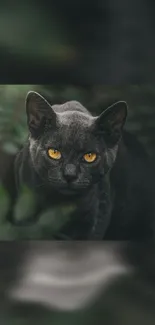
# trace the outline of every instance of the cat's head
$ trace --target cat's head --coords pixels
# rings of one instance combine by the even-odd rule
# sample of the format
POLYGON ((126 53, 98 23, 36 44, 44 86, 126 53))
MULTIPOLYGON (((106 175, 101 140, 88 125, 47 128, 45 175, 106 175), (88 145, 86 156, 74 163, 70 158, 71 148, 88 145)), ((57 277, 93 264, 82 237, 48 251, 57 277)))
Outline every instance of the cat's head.
POLYGON ((121 138, 123 128, 127 114, 127 106, 125 102, 118 102, 108 108, 99 116, 95 117, 90 114, 80 103, 73 101, 68 102, 62 105, 57 105, 51 106, 42 96, 35 92, 29 92, 26 99, 26 108, 28 125, 30 133, 29 141, 30 143, 30 155, 35 170, 40 177, 42 184, 50 186, 56 190, 68 194, 80 192, 86 190, 99 181, 100 177, 105 174, 113 165, 116 158, 119 142, 121 138))

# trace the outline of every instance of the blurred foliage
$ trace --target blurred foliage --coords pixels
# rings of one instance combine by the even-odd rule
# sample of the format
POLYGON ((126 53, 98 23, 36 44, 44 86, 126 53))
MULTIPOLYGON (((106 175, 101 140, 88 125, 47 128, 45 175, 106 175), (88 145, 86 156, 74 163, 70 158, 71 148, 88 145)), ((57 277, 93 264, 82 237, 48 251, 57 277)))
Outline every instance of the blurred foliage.
POLYGON ((72 204, 65 206, 60 205, 60 206, 45 210, 42 214, 37 216, 37 220, 33 221, 33 216, 35 212, 36 207, 35 202, 35 197, 32 191, 25 187, 21 191, 18 199, 14 207, 13 216, 13 224, 7 220, 7 213, 9 212, 10 202, 8 194, 1 185, 0 190, 0 240, 20 240, 52 239, 58 232, 61 239, 65 238, 61 236, 61 227, 65 225, 69 219, 71 214, 74 212, 75 208, 72 204))
POLYGON ((0 141, 2 150, 8 153, 13 154, 17 153, 18 149, 23 143, 26 137, 27 132, 26 129, 26 119, 22 109, 25 98, 25 94, 29 90, 30 86, 12 86, 14 85, 8 86, 9 85, 4 86, 0 85, 0 99, 1 97, 0 106, 0 141))
POLYGON ((1 72, 0 77, 2 82, 10 80, 17 83, 21 81, 25 83, 25 80, 33 80, 32 83, 45 82, 50 78, 53 82, 60 82, 79 84, 96 84, 100 83, 111 84, 126 84, 136 82, 145 82, 154 80, 155 70, 154 58, 155 54, 154 32, 155 28, 154 19, 155 8, 152 0, 134 1, 136 0, 117 1, 111 0, 107 1, 101 0, 96 1, 76 0, 56 0, 39 2, 35 0, 27 0, 26 2, 15 0, 13 3, 1 0, 0 5, 0 52, 1 72))
POLYGON ((48 63, 49 66, 52 65, 60 64, 73 59, 76 54, 75 49, 69 43, 68 34, 66 38, 66 29, 61 27, 64 27, 62 22, 58 16, 56 11, 53 6, 52 12, 48 13, 46 6, 44 8, 38 4, 37 7, 37 16, 36 13, 36 3, 28 1, 26 3, 22 3, 18 1, 14 2, 13 10, 8 11, 8 6, 4 4, 1 4, 0 17, 0 45, 3 49, 3 46, 7 52, 14 55, 20 55, 20 60, 21 58, 32 61, 35 60, 40 61, 48 63), (46 25, 41 23, 46 20, 46 25), (5 36, 3 31, 5 28, 5 36))

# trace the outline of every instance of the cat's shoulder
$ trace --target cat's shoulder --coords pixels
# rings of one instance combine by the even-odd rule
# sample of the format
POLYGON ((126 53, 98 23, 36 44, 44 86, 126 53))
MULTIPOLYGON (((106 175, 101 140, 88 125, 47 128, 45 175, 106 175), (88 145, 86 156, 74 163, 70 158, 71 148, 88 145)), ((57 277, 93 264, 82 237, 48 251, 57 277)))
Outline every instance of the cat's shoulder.
POLYGON ((92 115, 91 114, 80 102, 72 100, 60 105, 54 105, 52 106, 53 110, 57 113, 70 112, 68 111, 73 112, 81 112, 88 115, 92 115))

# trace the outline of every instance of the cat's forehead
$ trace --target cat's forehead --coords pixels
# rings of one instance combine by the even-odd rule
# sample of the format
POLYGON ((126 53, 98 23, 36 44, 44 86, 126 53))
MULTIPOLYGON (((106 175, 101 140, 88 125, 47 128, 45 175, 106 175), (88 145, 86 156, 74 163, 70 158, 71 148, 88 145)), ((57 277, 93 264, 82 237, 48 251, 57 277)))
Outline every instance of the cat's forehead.
POLYGON ((61 113, 57 113, 57 123, 58 127, 67 127, 71 128, 73 127, 81 129, 83 129, 91 127, 94 121, 94 119, 92 116, 82 112, 76 111, 68 111, 61 113))
POLYGON ((58 119, 57 120, 57 126, 56 130, 50 132, 48 140, 48 144, 51 140, 51 145, 60 145, 60 147, 68 148, 68 149, 74 146, 74 148, 81 149, 81 150, 90 145, 94 138, 92 133, 94 121, 93 117, 79 112, 66 112, 57 115, 58 119))
POLYGON ((86 144, 89 140, 91 133, 91 129, 93 122, 92 118, 89 116, 79 112, 71 112, 69 113, 67 112, 62 114, 59 116, 59 120, 58 133, 61 134, 62 141, 63 145, 67 144, 65 145, 73 144, 76 146, 81 147, 86 144))
POLYGON ((87 113, 85 114, 91 115, 91 114, 80 102, 74 101, 72 100, 60 105, 54 105, 52 106, 53 110, 57 113, 70 112, 74 112, 72 111, 87 113))

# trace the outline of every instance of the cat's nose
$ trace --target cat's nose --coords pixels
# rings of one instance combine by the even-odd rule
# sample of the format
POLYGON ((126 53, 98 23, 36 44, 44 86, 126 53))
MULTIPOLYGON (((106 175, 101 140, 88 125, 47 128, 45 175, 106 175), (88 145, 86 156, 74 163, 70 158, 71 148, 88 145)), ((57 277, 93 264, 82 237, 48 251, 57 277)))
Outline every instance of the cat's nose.
POLYGON ((63 171, 64 177, 67 181, 67 182, 71 182, 75 180, 77 177, 77 169, 75 165, 73 164, 67 164, 64 169, 64 173, 63 171))

